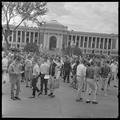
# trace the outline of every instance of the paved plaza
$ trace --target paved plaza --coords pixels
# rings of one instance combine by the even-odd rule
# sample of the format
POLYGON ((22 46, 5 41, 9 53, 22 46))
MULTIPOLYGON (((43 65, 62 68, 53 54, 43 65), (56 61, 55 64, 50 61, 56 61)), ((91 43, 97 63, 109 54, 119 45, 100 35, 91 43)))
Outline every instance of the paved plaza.
POLYGON ((108 96, 106 97, 101 94, 97 96, 97 101, 98 99, 99 104, 93 105, 95 104, 88 104, 84 102, 76 102, 75 100, 76 90, 70 87, 71 86, 67 83, 60 82, 60 88, 58 89, 56 89, 55 93, 56 97, 55 98, 51 98, 48 96, 46 96, 42 95, 33 99, 27 98, 30 97, 32 92, 31 88, 27 88, 25 87, 25 83, 21 83, 21 87, 20 98, 23 100, 19 101, 16 101, 18 100, 12 101, 10 98, 10 86, 9 82, 5 84, 4 83, 2 90, 3 94, 2 95, 2 116, 3 118, 8 117, 12 117, 12 118, 16 117, 25 118, 114 118, 118 117, 118 104, 117 89, 112 87, 110 89, 108 92, 108 96))

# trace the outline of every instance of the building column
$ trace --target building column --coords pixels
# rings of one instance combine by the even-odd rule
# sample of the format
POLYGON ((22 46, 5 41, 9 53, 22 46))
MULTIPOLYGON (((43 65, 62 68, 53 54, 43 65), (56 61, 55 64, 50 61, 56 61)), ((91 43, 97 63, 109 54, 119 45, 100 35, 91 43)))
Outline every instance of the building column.
POLYGON ((14 33, 12 29, 12 38, 11 45, 13 43, 14 33))
POLYGON ((33 32, 33 44, 35 41, 35 32, 33 32))
POLYGON ((24 42, 26 46, 26 30, 25 32, 25 41, 24 42))
POLYGON ((94 49, 92 47, 93 41, 93 37, 91 37, 91 49, 94 49))
POLYGON ((103 38, 103 49, 104 51, 105 42, 105 38, 103 38))
POLYGON ((83 50, 84 48, 85 36, 83 36, 83 50))
POLYGON ((73 35, 71 35, 71 39, 70 44, 71 45, 73 41, 73 35))
POLYGON ((57 41, 57 45, 56 47, 58 50, 60 43, 60 38, 58 34, 58 32, 55 37, 56 37, 57 41))
POLYGON ((40 41, 40 35, 39 37, 40 32, 38 32, 38 45, 40 46, 39 42, 40 43, 39 39, 40 41))
POLYGON ((89 39, 88 35, 87 37, 87 44, 86 48, 88 49, 89 39))
POLYGON ((107 41, 106 50, 108 50, 108 46, 109 40, 107 37, 107 41))
POLYGON ((66 48, 68 47, 69 39, 69 35, 67 35, 67 37, 66 48))
POLYGON ((20 36, 21 34, 20 39, 21 40, 19 48, 21 48, 23 42, 22 41, 22 31, 19 32, 21 32, 20 36))
POLYGON ((78 46, 80 49, 81 40, 81 36, 79 36, 79 42, 78 46))
POLYGON ((48 51, 49 49, 49 38, 48 33, 44 34, 46 35, 46 39, 47 43, 46 41, 47 44, 46 44, 48 51))
POLYGON ((31 33, 29 30, 29 44, 31 40, 30 41, 31 33))
POLYGON ((44 45, 45 50, 47 46, 46 45, 46 37, 45 33, 43 33, 44 39, 43 41, 44 45))
POLYGON ((18 31, 16 29, 16 41, 15 45, 17 48, 18 38, 18 31))
POLYGON ((95 37, 95 47, 94 48, 96 49, 97 37, 95 37))
POLYGON ((75 46, 77 42, 77 35, 75 35, 75 46))
POLYGON ((63 36, 64 35, 60 34, 60 44, 59 48, 61 51, 62 48, 63 36))
POLYGON ((101 38, 99 38, 99 48, 101 51, 100 45, 101 47, 101 38))

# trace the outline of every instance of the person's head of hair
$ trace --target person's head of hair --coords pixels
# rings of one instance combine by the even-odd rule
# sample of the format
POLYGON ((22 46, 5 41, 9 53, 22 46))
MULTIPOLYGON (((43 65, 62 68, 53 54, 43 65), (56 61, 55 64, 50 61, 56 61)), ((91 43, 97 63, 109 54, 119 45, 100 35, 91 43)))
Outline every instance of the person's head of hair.
POLYGON ((21 57, 17 55, 16 55, 14 59, 15 59, 16 62, 20 62, 21 61, 21 57))
POLYGON ((47 62, 47 57, 45 56, 44 58, 44 62, 47 62))
POLYGON ((90 66, 94 66, 94 62, 92 61, 90 64, 90 66))
POLYGON ((53 62, 53 58, 51 56, 50 58, 50 62, 53 62))

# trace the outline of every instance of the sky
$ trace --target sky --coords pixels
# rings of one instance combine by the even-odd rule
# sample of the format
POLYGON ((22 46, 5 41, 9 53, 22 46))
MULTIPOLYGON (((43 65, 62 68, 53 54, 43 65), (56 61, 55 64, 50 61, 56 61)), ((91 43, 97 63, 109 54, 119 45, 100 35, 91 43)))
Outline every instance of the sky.
MULTIPOLYGON (((89 32, 106 33, 110 33, 118 34, 118 2, 48 2, 47 5, 48 11, 44 17, 42 18, 46 21, 56 20, 60 23, 68 27, 68 30, 71 30, 85 32, 89 32)), ((17 20, 16 18, 14 22, 17 22, 17 20)), ((32 24, 30 23, 30 25, 34 25, 32 24)))
POLYGON ((46 16, 45 15, 45 20, 56 20, 62 24, 69 27, 68 28, 68 29, 77 31, 90 32, 107 33, 113 33, 118 34, 118 2, 52 2, 50 3, 49 1, 48 6, 48 10, 49 10, 46 16))

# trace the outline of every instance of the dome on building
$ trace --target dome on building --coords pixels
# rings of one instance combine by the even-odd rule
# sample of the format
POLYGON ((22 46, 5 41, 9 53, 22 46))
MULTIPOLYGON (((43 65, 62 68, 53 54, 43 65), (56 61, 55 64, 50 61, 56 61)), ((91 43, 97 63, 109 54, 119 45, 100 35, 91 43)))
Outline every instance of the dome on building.
POLYGON ((47 22, 46 21, 46 25, 57 26, 61 26, 66 27, 60 23, 56 20, 52 20, 47 22))

